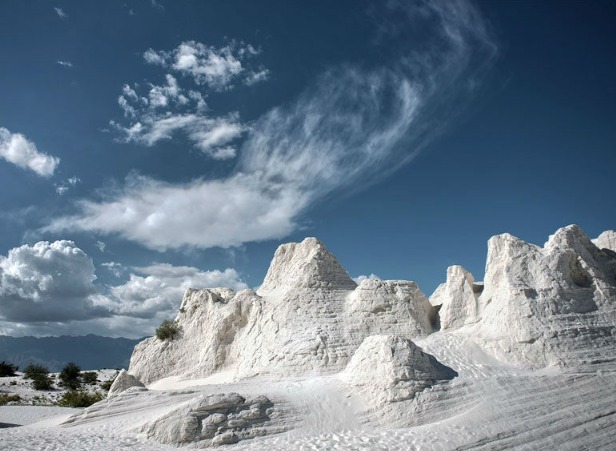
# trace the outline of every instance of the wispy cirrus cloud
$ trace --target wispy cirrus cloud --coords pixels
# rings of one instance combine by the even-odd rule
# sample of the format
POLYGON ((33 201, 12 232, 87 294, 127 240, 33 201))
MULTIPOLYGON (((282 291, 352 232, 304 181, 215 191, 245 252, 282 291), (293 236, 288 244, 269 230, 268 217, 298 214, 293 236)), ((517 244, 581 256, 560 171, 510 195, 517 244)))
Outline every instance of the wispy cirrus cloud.
POLYGON ((61 159, 39 151, 34 143, 26 138, 23 134, 17 133, 12 133, 6 128, 0 127, 0 158, 21 168, 30 170, 34 172, 39 176, 48 177, 52 176, 61 159))
POLYGON ((57 60, 56 63, 61 66, 69 68, 72 68, 73 66, 73 64, 69 61, 57 60))
POLYGON ((64 20, 68 19, 68 14, 64 12, 64 10, 58 7, 54 7, 54 10, 58 16, 60 18, 64 20))
MULTIPOLYGON (((473 95, 496 55, 496 47, 479 13, 471 3, 460 0, 445 4, 435 1, 409 3, 392 1, 373 14, 380 44, 393 54, 388 64, 373 68, 350 64, 329 68, 289 105, 272 109, 252 124, 240 149, 238 162, 233 173, 219 180, 198 179, 189 183, 171 184, 143 177, 128 179, 124 188, 99 200, 86 200, 79 203, 79 213, 75 216, 56 219, 46 230, 83 230, 117 235, 156 250, 190 247, 236 246, 242 243, 283 237, 295 229, 301 215, 311 205, 336 191, 362 189, 412 160, 456 115, 473 95), (389 46, 390 34, 404 37, 404 45, 389 46), (421 30, 421 45, 414 48, 415 38, 421 30)), ((177 69, 208 83, 209 79, 200 58, 180 47, 171 53, 150 52, 150 62, 167 68, 177 65, 177 69)), ((233 64, 224 63, 226 77, 233 77, 233 64)))
POLYGON ((75 186, 82 181, 81 180, 81 179, 77 177, 71 177, 55 185, 56 191, 59 195, 63 195, 67 193, 69 189, 75 186))

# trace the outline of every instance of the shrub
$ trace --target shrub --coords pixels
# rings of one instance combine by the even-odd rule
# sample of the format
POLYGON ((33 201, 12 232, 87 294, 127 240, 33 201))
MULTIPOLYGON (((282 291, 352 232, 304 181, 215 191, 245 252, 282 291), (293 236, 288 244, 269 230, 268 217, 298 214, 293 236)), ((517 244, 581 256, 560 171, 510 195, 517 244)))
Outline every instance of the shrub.
POLYGON ((78 390, 70 390, 72 391, 65 392, 61 398, 58 403, 59 406, 68 407, 87 407, 91 405, 104 399, 104 395, 100 392, 90 393, 86 391, 78 390))
POLYGON ((72 362, 69 362, 62 370, 59 375, 61 385, 70 389, 75 390, 81 387, 81 370, 79 366, 72 362))
POLYGON ((164 320, 161 324, 156 330, 156 335, 159 340, 172 340, 179 333, 179 329, 177 325, 173 322, 169 320, 164 320))
POLYGON ((94 385, 97 381, 97 373, 94 371, 88 371, 86 372, 82 372, 81 375, 81 379, 84 384, 94 385))
POLYGON ((11 402, 17 402, 21 399, 19 395, 1 394, 0 395, 0 406, 2 406, 6 405, 11 402))
POLYGON ((1 362, 0 363, 0 377, 6 377, 15 376, 15 373, 18 369, 19 368, 15 365, 3 361, 1 362))
POLYGON ((23 374, 24 378, 29 379, 34 379, 34 377, 41 375, 48 375, 49 371, 45 366, 38 364, 29 364, 24 370, 23 374))
POLYGON ((34 375, 31 379, 32 379, 32 385, 35 390, 48 390, 52 388, 52 381, 48 374, 39 373, 34 375))

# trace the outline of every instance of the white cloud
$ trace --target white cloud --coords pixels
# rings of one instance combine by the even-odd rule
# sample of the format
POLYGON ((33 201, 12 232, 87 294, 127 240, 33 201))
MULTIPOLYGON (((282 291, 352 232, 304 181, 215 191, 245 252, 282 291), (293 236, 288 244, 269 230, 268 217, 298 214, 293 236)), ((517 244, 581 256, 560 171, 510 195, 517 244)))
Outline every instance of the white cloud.
POLYGON ((0 256, 0 317, 10 321, 25 322, 62 321, 79 320, 110 315, 110 311, 104 306, 100 304, 96 289, 93 283, 96 278, 92 261, 88 256, 71 241, 62 240, 51 243, 44 241, 39 242, 32 246, 26 245, 9 250, 7 257, 0 256))
POLYGON ((106 243, 102 241, 98 240, 97 240, 95 244, 97 248, 98 248, 100 252, 105 252, 106 247, 106 243))
POLYGON ((244 81, 246 85, 251 86, 260 82, 268 80, 271 72, 267 69, 263 69, 258 71, 252 71, 248 72, 246 77, 244 81))
POLYGON ((201 271, 197 268, 184 266, 175 266, 160 263, 146 267, 134 268, 137 274, 130 274, 129 280, 124 284, 110 288, 110 295, 121 301, 121 309, 117 312, 124 315, 145 318, 150 318, 161 312, 167 312, 168 316, 174 315, 179 307, 186 288, 203 288, 226 287, 238 290, 247 288, 246 284, 240 280, 239 276, 234 269, 207 271, 201 271))
POLYGON ((133 123, 130 127, 126 128, 111 120, 110 125, 117 130, 123 133, 125 142, 134 142, 143 144, 147 146, 151 146, 162 140, 170 140, 176 132, 183 132, 198 149, 215 159, 223 160, 235 157, 237 151, 230 144, 244 133, 249 128, 240 122, 237 116, 233 115, 216 118, 210 118, 195 114, 178 114, 161 117, 154 115, 143 115, 140 121, 133 123))
POLYGON ((195 82, 215 90, 229 89, 236 80, 248 84, 254 84, 258 82, 267 80, 269 73, 268 69, 262 68, 258 71, 247 70, 246 63, 248 59, 259 53, 255 48, 248 44, 233 41, 225 46, 218 48, 194 41, 184 41, 173 51, 156 51, 149 48, 144 54, 145 61, 193 78, 195 82))
POLYGON ((73 66, 73 64, 69 61, 57 60, 57 64, 58 64, 65 67, 72 68, 73 66))
POLYGON ((40 176, 49 177, 53 174, 60 161, 59 158, 51 156, 45 153, 39 152, 35 144, 27 139, 24 135, 17 133, 12 133, 5 128, 0 127, 0 158, 1 158, 22 168, 31 170, 40 176))
POLYGON ((96 276, 92 259, 71 241, 62 240, 51 243, 44 241, 11 249, 6 257, 0 255, 0 332, 16 335, 54 333, 95 333, 114 336, 143 336, 151 333, 161 320, 176 314, 186 288, 202 289, 222 286, 240 290, 247 287, 234 269, 203 271, 193 267, 156 263, 145 267, 127 268, 116 262, 106 262, 101 265, 117 277, 129 272, 129 279, 120 285, 105 287, 95 284, 96 276))
POLYGON ((62 19, 68 19, 68 15, 60 8, 58 7, 54 7, 54 9, 57 15, 62 19))
POLYGON ((192 246, 204 248, 216 246, 236 246, 246 242, 285 236, 296 227, 291 220, 305 204, 302 194, 274 183, 266 187, 258 176, 238 174, 234 177, 221 181, 197 181, 182 185, 173 185, 143 177, 132 177, 121 193, 108 202, 82 201, 80 205, 82 213, 78 216, 58 219, 46 229, 56 231, 68 229, 91 230, 106 234, 117 234, 127 239, 139 242, 152 249, 162 250, 192 246))
POLYGON ((133 142, 151 146, 160 141, 172 139, 175 133, 183 132, 197 148, 214 159, 222 160, 235 157, 236 150, 232 143, 247 131, 248 127, 240 122, 237 112, 221 117, 211 117, 204 114, 207 107, 202 94, 193 90, 186 91, 180 87, 175 77, 167 73, 165 85, 149 85, 149 90, 146 95, 140 97, 135 88, 125 84, 117 102, 124 112, 124 116, 131 121, 127 127, 115 121, 110 121, 111 127, 120 132, 125 142, 133 142))
POLYGON ((71 177, 66 180, 65 181, 55 185, 56 191, 59 195, 63 195, 67 193, 72 186, 73 188, 76 184, 81 182, 81 180, 77 177, 71 177))
MULTIPOLYGON (((174 185, 147 178, 130 178, 124 188, 98 201, 87 200, 80 203, 78 215, 56 219, 46 230, 82 230, 117 235, 156 250, 187 247, 235 246, 247 242, 283 237, 295 229, 299 217, 309 206, 336 191, 362 189, 412 160, 429 141, 442 132, 449 120, 461 111, 460 107, 473 93, 497 52, 485 30, 481 17, 471 5, 463 1, 448 3, 446 7, 437 1, 421 3, 420 12, 405 2, 391 2, 383 14, 391 21, 392 17, 409 19, 404 27, 387 29, 388 33, 412 33, 421 28, 425 41, 419 50, 413 50, 412 41, 389 66, 372 69, 349 65, 332 68, 323 74, 287 107, 272 109, 253 124, 239 152, 239 160, 232 175, 218 180, 201 180, 174 185)), ((196 71, 207 80, 202 57, 196 45, 184 43, 173 52, 146 52, 146 59, 165 66, 177 65, 178 70, 196 71)), ((154 124, 137 123, 129 132, 152 140, 169 138, 176 122, 181 121, 181 128, 189 128, 193 119, 185 115, 171 117, 154 124)), ((228 135, 211 133, 212 139, 228 135)))
MULTIPOLYGON (((110 272, 117 278, 121 277, 124 272, 125 272, 127 268, 126 268, 121 264, 117 262, 105 262, 100 265, 110 272)), ((104 246, 102 251, 101 249, 101 253, 104 250, 104 246)))
POLYGON ((372 273, 368 276, 364 275, 360 275, 356 277, 355 277, 351 279, 356 282, 358 285, 364 280, 380 280, 380 277, 372 273))

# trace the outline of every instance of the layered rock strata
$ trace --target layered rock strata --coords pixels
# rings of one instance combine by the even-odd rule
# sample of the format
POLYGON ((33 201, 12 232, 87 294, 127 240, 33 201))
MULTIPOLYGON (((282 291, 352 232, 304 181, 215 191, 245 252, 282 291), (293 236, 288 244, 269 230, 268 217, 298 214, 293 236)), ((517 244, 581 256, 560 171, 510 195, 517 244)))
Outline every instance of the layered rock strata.
POLYGON ((274 406, 268 398, 262 395, 248 400, 236 393, 227 393, 201 396, 188 402, 183 405, 140 427, 138 431, 145 434, 147 438, 164 444, 183 445, 198 443, 199 447, 217 446, 236 443, 242 440, 249 439, 268 434, 283 432, 285 427, 274 427, 270 423, 275 413, 274 406))
POLYGON ((457 372, 450 368, 440 363, 432 356, 425 353, 410 340, 401 336, 379 335, 374 335, 366 338, 353 356, 342 375, 342 380, 359 390, 370 404, 380 404, 403 401, 411 399, 419 392, 438 383, 446 382, 457 376, 457 372))
POLYGON ((178 337, 169 341, 161 341, 154 337, 145 340, 137 345, 131 359, 130 372, 146 383, 170 376, 203 377, 228 369, 238 378, 264 374, 287 376, 330 373, 344 369, 352 355, 367 336, 385 331, 411 338, 431 334, 434 309, 414 282, 366 280, 358 286, 348 275, 334 256, 316 238, 307 238, 303 242, 282 245, 278 248, 262 285, 257 292, 246 290, 238 292, 223 288, 187 291, 175 322, 180 331, 178 337))
MULTIPOLYGON (((616 335, 616 254, 610 250, 598 248, 579 227, 572 225, 558 230, 543 247, 527 243, 509 234, 498 235, 489 240, 484 284, 481 294, 472 282, 472 276, 461 267, 453 267, 448 270, 447 282, 436 290, 431 299, 432 305, 440 305, 441 328, 451 330, 462 328, 485 348, 504 360, 533 367, 540 367, 552 365, 565 366, 572 360, 591 363, 595 358, 605 358, 603 351, 596 355, 592 350, 612 342, 611 337, 616 335)), ((609 236, 603 235, 601 241, 609 245, 609 236)))

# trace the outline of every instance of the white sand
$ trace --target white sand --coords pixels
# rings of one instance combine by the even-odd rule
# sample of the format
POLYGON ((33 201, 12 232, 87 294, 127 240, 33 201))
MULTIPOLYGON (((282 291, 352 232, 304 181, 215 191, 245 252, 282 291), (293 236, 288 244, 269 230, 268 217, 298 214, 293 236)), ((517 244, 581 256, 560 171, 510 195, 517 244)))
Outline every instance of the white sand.
POLYGON ((71 409, 37 407, 0 407, 0 422, 23 424, 25 426, 0 429, 0 450, 115 450, 119 449, 158 450, 174 448, 147 441, 134 432, 137 427, 202 393, 235 392, 243 394, 265 394, 285 411, 285 420, 292 430, 286 433, 240 442, 229 449, 266 449, 270 450, 307 449, 453 449, 462 447, 485 449, 614 449, 616 445, 616 368, 613 363, 596 364, 594 373, 561 372, 556 370, 528 371, 509 366, 485 354, 465 336, 440 331, 420 342, 419 346, 459 372, 459 377, 445 385, 424 391, 413 402, 396 403, 380 408, 365 405, 362 399, 347 391, 336 376, 286 380, 277 382, 255 379, 225 384, 220 384, 223 375, 209 380, 160 381, 155 387, 166 389, 130 394, 95 406, 73 425, 61 426, 71 409))

